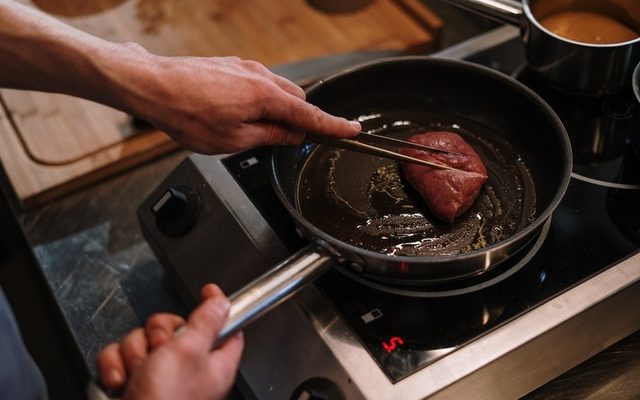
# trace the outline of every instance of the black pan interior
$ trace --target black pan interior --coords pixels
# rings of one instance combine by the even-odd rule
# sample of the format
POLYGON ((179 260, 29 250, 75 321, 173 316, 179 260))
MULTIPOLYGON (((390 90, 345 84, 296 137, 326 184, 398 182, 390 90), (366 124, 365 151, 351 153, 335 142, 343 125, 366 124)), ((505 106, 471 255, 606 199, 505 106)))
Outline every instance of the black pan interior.
POLYGON ((510 236, 530 223, 536 215, 535 186, 526 166, 517 152, 506 142, 500 140, 487 128, 458 117, 449 118, 441 114, 432 114, 417 110, 381 113, 362 117, 365 128, 396 137, 405 138, 413 134, 431 130, 445 130, 458 132, 475 148, 484 161, 490 177, 472 207, 452 223, 441 223, 430 211, 421 197, 404 178, 402 170, 397 162, 320 145, 315 147, 307 158, 301 171, 298 186, 297 209, 310 222, 323 231, 344 242, 373 251, 396 256, 410 256, 455 255, 483 248, 510 236))
POLYGON ((451 224, 440 223, 431 214, 419 197, 404 180, 397 163, 383 159, 310 144, 280 148, 274 152, 274 173, 288 201, 304 219, 320 231, 325 239, 348 243, 357 247, 386 254, 414 256, 452 255, 481 249, 504 240, 537 221, 548 212, 567 176, 568 149, 557 121, 539 102, 523 94, 521 87, 507 80, 496 78, 495 73, 463 63, 420 58, 401 62, 380 63, 330 79, 309 91, 307 100, 330 113, 361 121, 364 129, 402 137, 428 130, 446 130, 458 132, 479 152, 489 171, 490 178, 479 199, 470 210, 451 224))

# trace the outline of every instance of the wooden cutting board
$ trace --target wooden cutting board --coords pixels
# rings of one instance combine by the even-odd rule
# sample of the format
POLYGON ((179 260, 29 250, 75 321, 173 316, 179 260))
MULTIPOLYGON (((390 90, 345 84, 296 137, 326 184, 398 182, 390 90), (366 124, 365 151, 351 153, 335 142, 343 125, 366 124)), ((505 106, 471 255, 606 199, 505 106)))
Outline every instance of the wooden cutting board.
MULTIPOLYGON (((256 60, 270 66, 333 54, 369 50, 411 49, 426 53, 436 48, 442 21, 418 0, 376 0, 360 10, 347 13, 328 13, 317 10, 305 0, 104 0, 100 1, 72 0, 22 0, 27 4, 49 13, 78 28, 109 40, 138 42, 151 52, 168 55, 220 56, 231 55, 256 60)), ((18 198, 24 207, 36 206, 109 175, 177 148, 176 144, 161 131, 136 126, 129 115, 92 102, 61 95, 2 89, 0 93, 0 158, 18 198)))

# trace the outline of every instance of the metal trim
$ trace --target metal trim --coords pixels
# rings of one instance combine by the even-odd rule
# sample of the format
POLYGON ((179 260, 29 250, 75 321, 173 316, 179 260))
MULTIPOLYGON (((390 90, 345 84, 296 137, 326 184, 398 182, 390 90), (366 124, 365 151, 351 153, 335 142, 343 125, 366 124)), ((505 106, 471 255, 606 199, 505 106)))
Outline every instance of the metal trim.
POLYGON ((519 30, 512 26, 501 26, 485 33, 481 34, 438 52, 431 54, 432 57, 461 60, 470 56, 515 38, 519 37, 519 30))
MULTIPOLYGON (((640 252, 631 257, 461 348, 395 384, 391 383, 369 354, 334 311, 315 319, 316 310, 310 314, 318 331, 346 370, 351 372, 351 377, 367 399, 419 399, 428 397, 441 398, 507 399, 520 397, 640 328, 640 303, 628 299, 640 297, 640 252), (602 318, 601 328, 595 331, 579 328, 596 317, 602 318), (514 370, 527 371, 514 375, 514 370), (560 350, 565 352, 559 357, 560 350)), ((319 299, 313 299, 313 309, 317 310, 319 299)))
POLYGON ((194 154, 189 157, 196 167, 200 170, 203 177, 219 198, 238 221, 243 229, 267 264, 273 264, 284 259, 290 255, 284 246, 257 209, 253 205, 235 179, 221 162, 230 155, 226 154, 213 156, 194 154), (251 206, 237 207, 242 204, 247 204, 251 206))

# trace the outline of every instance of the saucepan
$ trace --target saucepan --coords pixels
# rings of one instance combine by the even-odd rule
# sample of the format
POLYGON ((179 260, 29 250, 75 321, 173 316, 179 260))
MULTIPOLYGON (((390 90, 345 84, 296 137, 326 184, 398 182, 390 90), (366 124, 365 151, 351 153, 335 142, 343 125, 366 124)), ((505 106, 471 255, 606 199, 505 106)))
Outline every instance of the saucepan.
POLYGON ((229 319, 219 336, 221 340, 289 297, 305 284, 332 268, 347 270, 365 279, 397 285, 438 285, 478 277, 493 270, 535 238, 561 199, 569 182, 572 163, 570 142, 562 123, 550 107, 530 89, 511 78, 487 68, 466 62, 419 57, 401 57, 381 60, 352 68, 327 78, 307 90, 308 101, 333 114, 361 121, 364 130, 400 138, 430 130, 456 131, 476 149, 487 167, 490 177, 473 206, 451 224, 438 222, 426 207, 424 202, 405 180, 398 163, 383 158, 355 153, 309 142, 295 146, 281 146, 272 148, 271 169, 272 184, 280 200, 309 244, 231 297, 232 305, 229 319))
POLYGON ((638 100, 639 103, 640 101, 640 63, 638 63, 634 71, 632 81, 632 87, 635 95, 638 100))
POLYGON ((535 73, 553 87, 569 93, 600 96, 620 91, 627 86, 634 67, 640 60, 640 2, 636 0, 524 0, 520 3, 512 0, 444 0, 448 3, 467 9, 508 24, 519 26, 528 64, 535 73))

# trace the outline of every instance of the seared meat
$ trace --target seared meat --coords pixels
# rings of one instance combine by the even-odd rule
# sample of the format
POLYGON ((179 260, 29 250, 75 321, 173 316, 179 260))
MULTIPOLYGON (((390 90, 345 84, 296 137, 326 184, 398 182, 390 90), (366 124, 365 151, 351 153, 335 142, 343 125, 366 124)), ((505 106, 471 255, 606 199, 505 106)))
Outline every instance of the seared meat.
POLYGON ((417 158, 454 167, 459 170, 449 170, 439 169, 407 163, 402 164, 406 178, 416 190, 420 193, 435 216, 443 221, 451 223, 471 206, 479 194, 482 187, 488 177, 486 169, 481 159, 472 147, 457 134, 452 132, 440 131, 436 132, 428 132, 412 136, 407 140, 440 149, 456 152, 458 154, 437 153, 406 148, 402 149, 402 153, 417 158))

